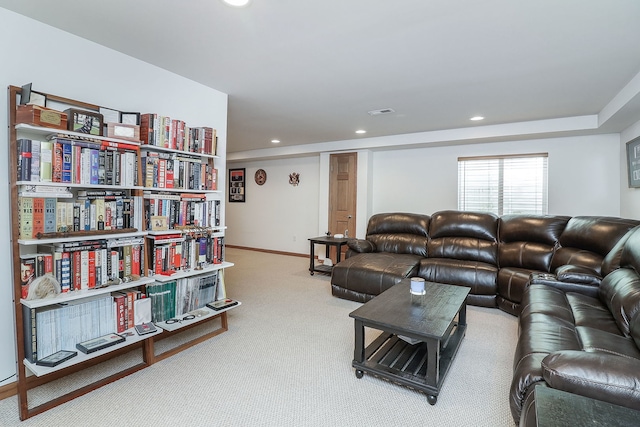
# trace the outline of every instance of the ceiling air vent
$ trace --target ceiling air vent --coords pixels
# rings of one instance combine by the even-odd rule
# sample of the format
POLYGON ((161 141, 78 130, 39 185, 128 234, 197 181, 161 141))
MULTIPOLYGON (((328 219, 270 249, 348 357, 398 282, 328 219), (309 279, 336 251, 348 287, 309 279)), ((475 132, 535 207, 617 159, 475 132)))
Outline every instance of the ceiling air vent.
POLYGON ((396 111, 390 108, 385 108, 383 109, 368 111, 368 114, 372 116, 388 114, 393 113, 396 111))

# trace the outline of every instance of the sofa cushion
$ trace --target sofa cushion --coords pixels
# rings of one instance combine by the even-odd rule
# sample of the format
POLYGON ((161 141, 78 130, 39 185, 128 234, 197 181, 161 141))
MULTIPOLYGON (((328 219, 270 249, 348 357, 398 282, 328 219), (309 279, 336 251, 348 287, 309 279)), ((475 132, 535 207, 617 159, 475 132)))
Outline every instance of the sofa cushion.
POLYGON ((570 219, 558 240, 560 247, 556 252, 552 261, 552 269, 567 264, 582 265, 594 269, 597 273, 602 275, 602 264, 605 257, 614 247, 619 240, 631 229, 638 225, 638 221, 628 219, 608 217, 577 216, 570 219))
POLYGON ((411 277, 416 275, 421 257, 417 255, 405 254, 395 254, 380 252, 358 254, 342 261, 333 267, 331 279, 332 285, 363 295, 376 296, 398 283, 404 278, 411 277))
POLYGON ((635 409, 640 409, 640 360, 608 354, 580 351, 562 351, 546 356, 542 362, 543 377, 549 386, 558 389, 615 404, 635 409))
POLYGON ((597 286, 601 283, 602 277, 596 273, 593 269, 579 265, 564 265, 559 267, 555 270, 555 274, 558 281, 585 284, 597 286))
POLYGON ((635 316, 640 315, 640 276, 631 268, 621 268, 612 272, 604 278, 599 289, 599 298, 608 308, 616 322, 621 332, 626 336, 630 336, 630 322, 635 316))
POLYGON ((611 354, 623 357, 628 357, 640 360, 640 351, 631 338, 625 337, 616 333, 612 333, 606 332, 600 329, 581 326, 577 326, 576 331, 581 342, 583 351, 592 352, 599 352, 611 354))
POLYGON ((498 217, 490 213, 481 213, 449 210, 434 213, 431 218, 429 234, 432 239, 444 237, 466 237, 479 240, 496 241, 498 232, 498 217))
POLYGON ((406 213, 386 213, 373 215, 369 220, 366 239, 374 244, 377 252, 387 252, 401 254, 412 254, 427 257, 427 251, 428 233, 430 217, 425 215, 406 213))
POLYGON ((473 261, 467 261, 455 259, 441 258, 424 258, 420 262, 417 275, 429 281, 470 287, 472 295, 495 295, 497 291, 496 287, 498 270, 495 265, 473 261))

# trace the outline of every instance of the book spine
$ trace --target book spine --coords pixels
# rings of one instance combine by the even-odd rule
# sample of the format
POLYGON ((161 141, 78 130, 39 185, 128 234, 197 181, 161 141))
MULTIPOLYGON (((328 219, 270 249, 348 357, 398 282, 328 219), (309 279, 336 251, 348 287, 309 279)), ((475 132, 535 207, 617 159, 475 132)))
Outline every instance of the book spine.
POLYGON ((18 197, 19 221, 19 238, 24 239, 31 239, 33 236, 33 199, 29 197, 18 197))
POLYGON ((33 212, 33 216, 32 237, 37 237, 43 233, 45 228, 44 226, 45 216, 45 198, 32 198, 33 212))
POLYGON ((47 182, 51 182, 53 176, 52 172, 53 152, 53 143, 49 141, 41 141, 40 158, 40 181, 47 182))
POLYGON ((61 142, 54 142, 53 145, 52 170, 52 182, 62 182, 62 173, 63 165, 62 167, 63 157, 63 150, 61 142))
POLYGON ((36 309, 27 307, 23 305, 24 345, 25 357, 30 363, 34 363, 38 360, 37 347, 36 309))
POLYGON ((36 182, 40 180, 40 157, 41 141, 31 141, 31 158, 30 177, 30 181, 34 181, 36 182))
POLYGON ((51 233, 56 232, 56 210, 57 200, 54 198, 44 198, 44 233, 51 233))

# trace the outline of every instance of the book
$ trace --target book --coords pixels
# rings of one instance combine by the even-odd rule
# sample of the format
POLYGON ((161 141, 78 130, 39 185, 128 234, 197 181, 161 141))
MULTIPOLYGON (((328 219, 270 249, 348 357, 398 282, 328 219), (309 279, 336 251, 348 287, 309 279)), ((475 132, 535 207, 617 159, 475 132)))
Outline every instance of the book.
POLYGON ((18 197, 18 204, 19 226, 19 239, 31 239, 33 236, 33 198, 29 197, 18 197))
POLYGON ((31 140, 25 138, 16 140, 17 152, 17 175, 16 179, 19 181, 31 181, 31 140))
POLYGON ((65 183, 72 183, 72 169, 73 165, 72 156, 72 147, 71 143, 66 142, 62 142, 62 177, 61 181, 65 183))
POLYGON ((45 220, 45 199, 38 197, 32 199, 32 207, 33 205, 32 218, 33 221, 32 226, 32 237, 37 237, 43 233, 45 228, 44 226, 45 220))
POLYGON ((52 182, 62 182, 63 158, 63 150, 61 142, 53 142, 52 170, 52 182))
POLYGON ((20 255, 21 273, 21 298, 26 299, 28 295, 30 285, 36 277, 36 260, 35 255, 32 254, 28 255, 20 255))
POLYGON ((40 181, 51 182, 53 176, 52 172, 53 152, 53 143, 50 141, 42 141, 40 149, 40 181))
POLYGON ((36 308, 31 308, 25 305, 22 305, 23 315, 24 347, 25 357, 29 362, 34 363, 36 362, 38 357, 37 352, 37 340, 36 317, 36 308))
POLYGON ((40 154, 41 142, 31 140, 31 163, 30 180, 36 182, 40 180, 40 154))
POLYGON ((50 197, 44 199, 44 233, 51 233, 56 232, 56 208, 57 202, 55 198, 48 198, 50 197))

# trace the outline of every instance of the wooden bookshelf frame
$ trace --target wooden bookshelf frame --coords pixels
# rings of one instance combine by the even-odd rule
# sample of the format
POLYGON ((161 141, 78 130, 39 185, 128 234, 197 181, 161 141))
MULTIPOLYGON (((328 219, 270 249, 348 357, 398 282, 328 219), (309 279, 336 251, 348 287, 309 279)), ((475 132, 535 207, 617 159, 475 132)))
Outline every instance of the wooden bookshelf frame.
MULTIPOLYGON (((164 330, 160 327, 157 332, 129 342, 122 343, 109 350, 97 353, 97 355, 65 367, 52 368, 51 372, 28 376, 25 360, 23 317, 23 303, 21 300, 20 247, 31 243, 19 240, 19 227, 17 211, 10 209, 11 241, 13 276, 13 298, 15 318, 17 370, 17 385, 3 389, 3 393, 13 394, 14 386, 18 399, 19 418, 25 420, 136 372, 228 330, 227 312, 213 313, 173 331, 164 330), (138 349, 142 350, 142 361, 132 366, 127 367, 30 409, 27 391, 127 353, 138 349), (155 354, 154 342, 215 319, 220 319, 221 323, 220 327, 158 355, 155 354)), ((22 89, 16 86, 8 86, 8 147, 10 200, 11 206, 18 206, 18 187, 16 154, 18 130, 16 126, 16 111, 17 101, 22 89)), ((74 107, 98 111, 100 106, 55 95, 43 93, 47 99, 74 107)), ((133 187, 131 192, 142 197, 143 191, 142 187, 133 187)), ((147 272, 150 256, 146 254, 142 268, 147 272)), ((141 284, 129 283, 129 287, 145 287, 144 280, 141 284)), ((142 182, 142 169, 138 168, 138 183, 142 182)), ((225 268, 234 264, 225 263, 219 268, 225 268)), ((105 136, 95 136, 95 138, 110 140, 105 136)), ((93 237, 99 234, 91 232, 86 235, 93 237)), ((204 157, 219 158, 219 156, 200 155, 204 157)), ((154 277, 148 277, 147 283, 153 281, 154 277)), ((110 238, 109 234, 104 234, 104 238, 110 238)), ((140 162, 140 150, 137 158, 140 162)), ((36 302, 34 306, 43 305, 36 302)), ((55 128, 50 131, 55 134, 55 128)))

